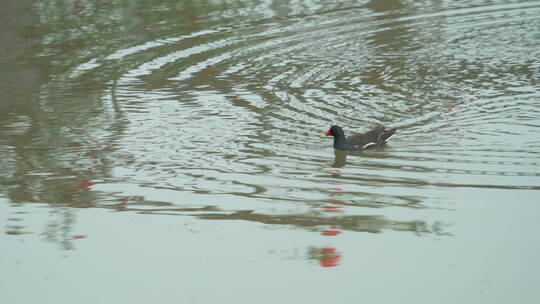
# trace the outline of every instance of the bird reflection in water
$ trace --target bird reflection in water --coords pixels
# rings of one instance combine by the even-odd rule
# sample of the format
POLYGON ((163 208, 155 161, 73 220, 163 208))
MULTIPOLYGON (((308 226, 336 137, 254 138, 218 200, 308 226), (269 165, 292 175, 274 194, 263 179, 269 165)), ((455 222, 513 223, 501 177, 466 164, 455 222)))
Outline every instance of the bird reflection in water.
POLYGON ((347 152, 343 150, 338 149, 334 149, 334 151, 335 159, 333 164, 332 167, 337 168, 341 168, 345 166, 346 164, 346 162, 347 152))

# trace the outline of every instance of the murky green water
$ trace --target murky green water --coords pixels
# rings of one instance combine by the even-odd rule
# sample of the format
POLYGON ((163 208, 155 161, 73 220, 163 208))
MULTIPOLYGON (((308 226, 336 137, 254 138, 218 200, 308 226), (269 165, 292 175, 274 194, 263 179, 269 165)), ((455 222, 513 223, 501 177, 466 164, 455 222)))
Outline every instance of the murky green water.
POLYGON ((540 245, 535 239, 540 226, 540 1, 394 1, 9 1, 0 2, 0 263, 0 303, 538 303, 540 245), (331 124, 341 124, 347 132, 362 131, 377 123, 400 128, 386 148, 354 155, 335 154, 330 140, 321 137, 331 124))

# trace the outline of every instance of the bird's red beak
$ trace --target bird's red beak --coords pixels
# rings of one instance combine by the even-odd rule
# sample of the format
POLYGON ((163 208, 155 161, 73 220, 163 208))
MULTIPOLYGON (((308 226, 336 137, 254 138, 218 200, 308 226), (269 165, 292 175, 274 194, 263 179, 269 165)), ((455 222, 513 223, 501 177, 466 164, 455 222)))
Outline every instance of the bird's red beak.
POLYGON ((325 136, 329 136, 331 133, 331 128, 329 128, 325 134, 325 136))

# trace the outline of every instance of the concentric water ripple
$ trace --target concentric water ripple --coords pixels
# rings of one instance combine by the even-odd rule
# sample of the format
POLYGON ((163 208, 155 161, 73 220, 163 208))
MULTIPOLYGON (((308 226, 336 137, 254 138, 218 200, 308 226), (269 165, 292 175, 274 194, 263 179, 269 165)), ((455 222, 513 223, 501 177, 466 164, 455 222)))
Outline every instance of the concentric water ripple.
POLYGON ((540 3, 536 1, 510 3, 488 2, 468 7, 449 1, 433 6, 416 6, 417 2, 406 3, 395 9, 370 5, 341 5, 313 4, 306 7, 289 7, 284 11, 261 5, 244 12, 241 8, 230 8, 230 16, 244 16, 243 20, 174 36, 168 36, 114 50, 76 66, 63 81, 71 82, 110 74, 99 101, 105 109, 101 123, 105 133, 87 135, 109 152, 107 162, 111 172, 95 182, 94 189, 109 192, 117 182, 142 186, 144 190, 118 192, 122 196, 141 196, 175 205, 218 206, 214 210, 258 210, 263 213, 296 213, 307 207, 331 203, 361 210, 391 206, 425 208, 456 199, 448 194, 455 189, 483 190, 540 189, 538 165, 540 102, 538 83, 540 76, 540 3), (400 128, 390 145, 382 150, 352 155, 334 154, 330 141, 320 137, 331 123, 343 125, 347 131, 361 131, 379 123, 400 128), (119 134, 112 132, 111 124, 121 125, 119 134), (223 201, 239 201, 238 206, 223 201))

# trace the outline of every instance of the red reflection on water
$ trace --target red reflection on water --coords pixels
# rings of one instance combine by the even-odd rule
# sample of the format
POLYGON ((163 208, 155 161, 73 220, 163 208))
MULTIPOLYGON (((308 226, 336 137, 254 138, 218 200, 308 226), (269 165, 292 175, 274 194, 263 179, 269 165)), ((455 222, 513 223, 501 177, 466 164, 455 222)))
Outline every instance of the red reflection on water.
POLYGON ((74 235, 69 238, 73 239, 83 239, 87 237, 86 235, 74 235))
POLYGON ((325 206, 322 206, 321 209, 322 209, 326 212, 343 212, 343 206, 334 206, 329 205, 325 206))
POLYGON ((91 185, 92 187, 93 183, 89 181, 85 180, 83 181, 81 181, 78 185, 79 187, 83 189, 88 189, 91 185))
POLYGON ((333 225, 328 228, 322 231, 321 230, 321 235, 326 236, 334 236, 338 235, 342 233, 343 232, 336 228, 336 225, 333 225))
POLYGON ((326 236, 335 236, 341 234, 342 232, 338 230, 323 230, 322 232, 321 230, 321 235, 326 236))
POLYGON ((341 255, 335 248, 331 247, 325 247, 320 250, 320 253, 321 257, 319 258, 320 264, 321 266, 326 267, 334 267, 338 265, 341 258, 341 255))

